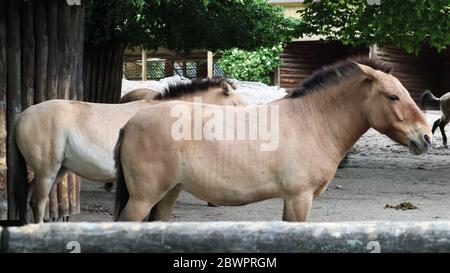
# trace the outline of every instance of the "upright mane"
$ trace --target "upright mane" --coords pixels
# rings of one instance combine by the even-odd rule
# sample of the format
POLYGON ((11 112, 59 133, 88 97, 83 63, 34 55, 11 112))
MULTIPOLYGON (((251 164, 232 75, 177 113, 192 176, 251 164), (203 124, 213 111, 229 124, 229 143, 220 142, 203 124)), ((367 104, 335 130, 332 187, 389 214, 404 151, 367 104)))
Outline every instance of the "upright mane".
POLYGON ((225 81, 229 84, 235 89, 234 84, 228 79, 222 78, 224 79, 195 79, 190 82, 180 82, 169 84, 170 85, 159 94, 154 97, 155 100, 164 100, 178 98, 186 95, 190 95, 199 92, 204 92, 212 88, 221 88, 221 82, 225 81))
POLYGON ((326 87, 339 84, 354 77, 362 72, 357 63, 365 65, 377 70, 387 73, 391 72, 392 68, 390 65, 377 58, 359 57, 355 57, 353 58, 348 58, 337 62, 328 66, 325 66, 314 71, 311 75, 306 78, 300 86, 293 90, 288 97, 292 98, 304 96, 325 88, 326 87))

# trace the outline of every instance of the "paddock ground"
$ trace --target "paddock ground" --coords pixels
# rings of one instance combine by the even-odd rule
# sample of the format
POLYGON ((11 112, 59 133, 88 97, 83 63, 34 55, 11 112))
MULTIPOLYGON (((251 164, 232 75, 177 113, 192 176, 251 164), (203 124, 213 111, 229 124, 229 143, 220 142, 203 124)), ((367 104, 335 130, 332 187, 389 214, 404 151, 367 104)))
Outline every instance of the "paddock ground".
MULTIPOLYGON (((350 154, 348 163, 345 168, 339 170, 326 191, 314 201, 309 221, 316 222, 361 221, 419 221, 450 220, 450 149, 442 147, 442 140, 440 132, 435 132, 433 149, 425 155, 413 156, 403 147, 371 129, 363 136, 353 148, 350 154), (404 211, 384 207, 388 205, 397 205, 402 202, 409 202, 418 208, 404 211)), ((207 207, 206 203, 184 192, 177 202, 172 221, 280 221, 282 212, 282 201, 278 199, 269 200, 249 205, 237 207, 207 207)), ((70 217, 72 222, 90 221, 94 222, 105 221, 110 221, 112 217, 114 193, 103 190, 102 183, 84 182, 82 186, 81 199, 81 214, 70 217)), ((428 111, 426 115, 430 124, 440 116, 438 111, 428 111)), ((450 125, 446 133, 450 138, 450 125)))

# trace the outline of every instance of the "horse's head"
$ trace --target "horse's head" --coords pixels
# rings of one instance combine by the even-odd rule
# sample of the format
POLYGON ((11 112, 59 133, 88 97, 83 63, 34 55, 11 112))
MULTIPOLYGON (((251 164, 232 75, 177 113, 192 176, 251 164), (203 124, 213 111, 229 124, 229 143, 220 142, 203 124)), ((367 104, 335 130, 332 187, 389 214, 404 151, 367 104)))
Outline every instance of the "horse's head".
POLYGON ((417 155, 427 152, 431 148, 432 142, 432 133, 424 115, 411 97, 409 93, 399 80, 390 74, 372 68, 362 64, 358 64, 365 76, 363 84, 367 84, 369 89, 367 98, 364 104, 365 113, 370 126, 389 137, 395 141, 403 145, 408 146, 411 153, 417 155))

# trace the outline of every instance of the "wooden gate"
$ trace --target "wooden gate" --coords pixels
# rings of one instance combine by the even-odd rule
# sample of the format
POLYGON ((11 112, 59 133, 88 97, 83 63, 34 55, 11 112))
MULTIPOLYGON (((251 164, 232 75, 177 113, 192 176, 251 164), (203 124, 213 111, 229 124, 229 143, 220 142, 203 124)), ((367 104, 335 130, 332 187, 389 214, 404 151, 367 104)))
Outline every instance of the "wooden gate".
MULTIPOLYGON (((46 100, 59 98, 66 99, 81 100, 83 92, 82 69, 84 30, 84 7, 80 5, 69 6, 70 3, 79 1, 41 0, 7 0, 0 3, 0 175, 0 219, 6 219, 6 202, 8 206, 8 218, 13 221, 16 217, 16 201, 14 197, 15 181, 16 152, 11 137, 18 114, 29 106, 46 100)), ((48 218, 59 218, 80 212, 79 197, 80 186, 79 178, 72 174, 68 174, 59 185, 52 188, 47 214, 48 218)))

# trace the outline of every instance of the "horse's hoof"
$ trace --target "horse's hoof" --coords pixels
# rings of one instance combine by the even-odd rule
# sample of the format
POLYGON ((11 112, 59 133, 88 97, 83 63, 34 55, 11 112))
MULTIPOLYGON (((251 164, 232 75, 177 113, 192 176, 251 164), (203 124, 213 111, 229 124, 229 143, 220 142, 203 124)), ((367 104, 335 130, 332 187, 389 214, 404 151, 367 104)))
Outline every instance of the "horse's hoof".
POLYGON ((209 207, 218 207, 218 205, 208 202, 207 203, 209 207))

